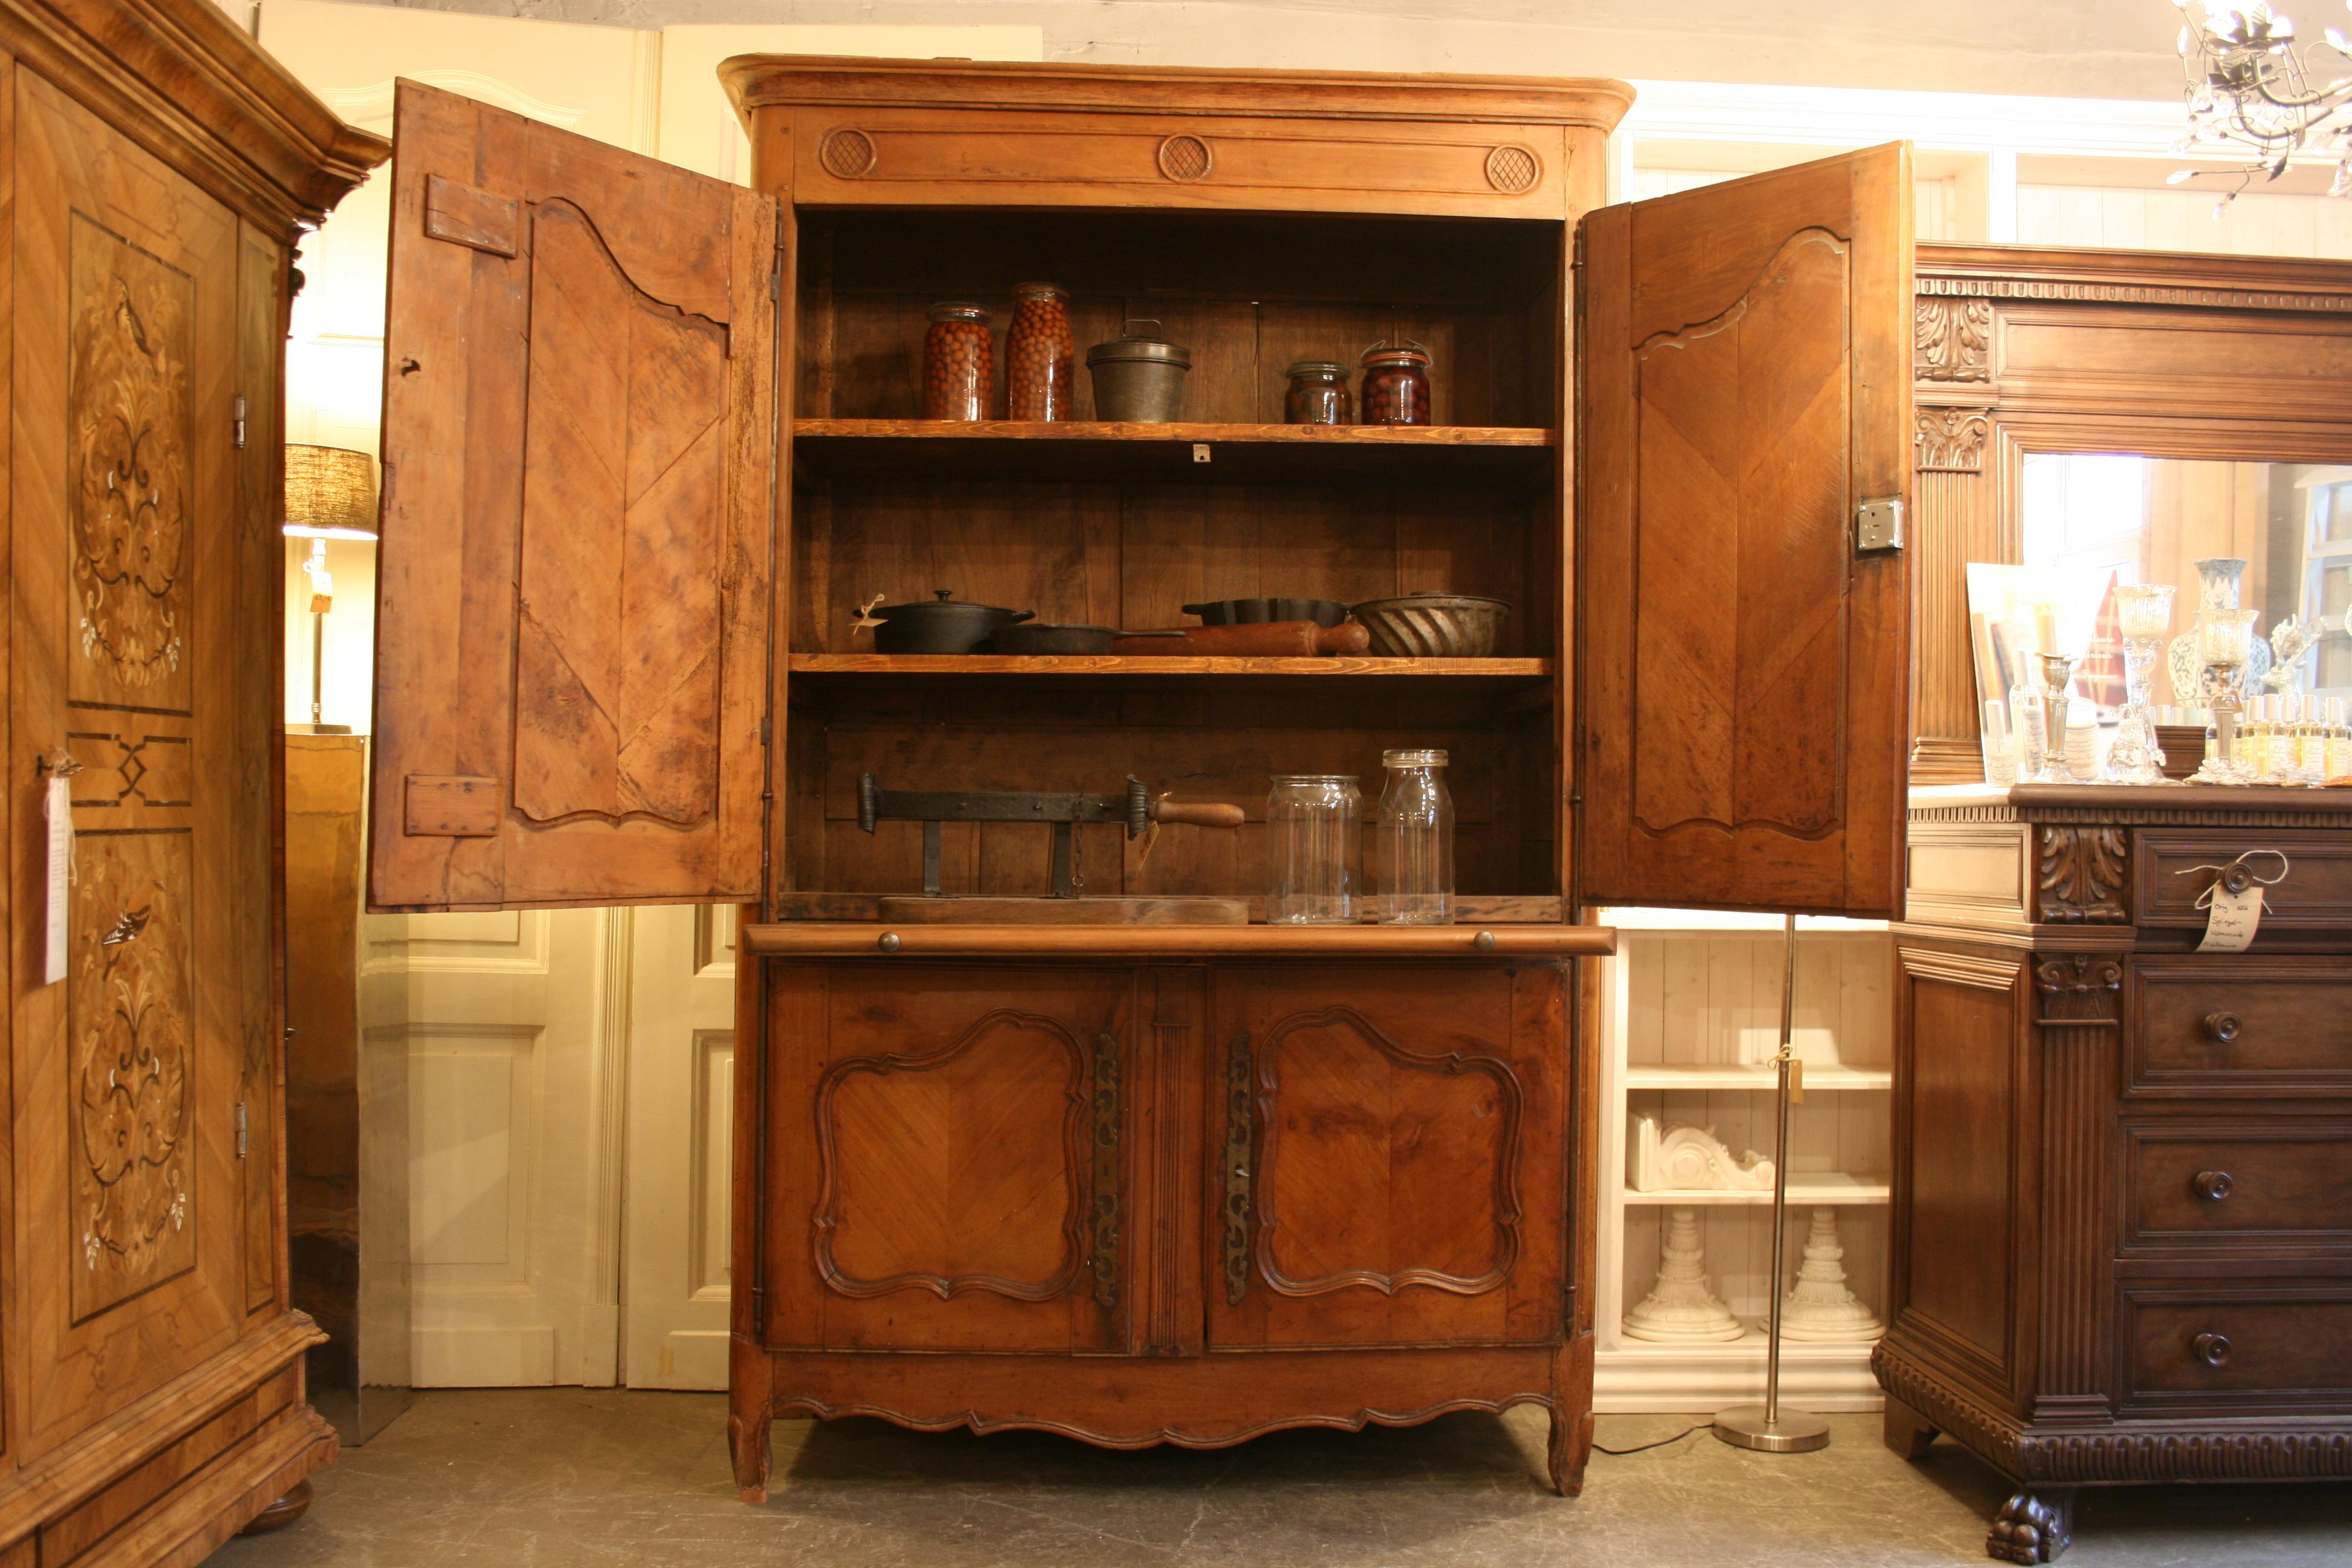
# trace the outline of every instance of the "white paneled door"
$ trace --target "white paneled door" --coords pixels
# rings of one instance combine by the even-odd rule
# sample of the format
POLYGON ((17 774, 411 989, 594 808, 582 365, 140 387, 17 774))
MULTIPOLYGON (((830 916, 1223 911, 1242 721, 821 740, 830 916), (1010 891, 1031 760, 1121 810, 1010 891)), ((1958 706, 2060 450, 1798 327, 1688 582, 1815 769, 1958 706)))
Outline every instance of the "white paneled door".
POLYGON ((736 911, 732 906, 647 908, 635 911, 632 991, 625 1200, 624 1379, 630 1387, 725 1388, 728 1372, 729 1258, 736 911))
POLYGON ((369 1035, 367 1050, 406 1052, 413 1375, 418 1386, 612 1383, 618 1319, 619 1101, 615 1083, 626 1020, 604 978, 625 951, 628 910, 417 915, 371 921, 367 983, 404 991, 404 1022, 369 1035))

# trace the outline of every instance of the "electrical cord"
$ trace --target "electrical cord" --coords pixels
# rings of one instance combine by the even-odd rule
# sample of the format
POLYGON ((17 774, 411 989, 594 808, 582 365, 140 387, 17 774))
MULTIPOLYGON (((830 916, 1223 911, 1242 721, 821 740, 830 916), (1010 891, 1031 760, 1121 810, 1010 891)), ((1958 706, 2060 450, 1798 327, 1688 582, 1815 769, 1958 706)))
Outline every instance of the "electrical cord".
POLYGON ((1639 1454, 1671 1445, 1693 1435, 1702 1428, 1695 1425, 1673 1436, 1652 1442, 1626 1448, 1611 1448, 1597 1444, 1593 1446, 1595 1452, 1614 1457, 1626 1457, 1639 1454))

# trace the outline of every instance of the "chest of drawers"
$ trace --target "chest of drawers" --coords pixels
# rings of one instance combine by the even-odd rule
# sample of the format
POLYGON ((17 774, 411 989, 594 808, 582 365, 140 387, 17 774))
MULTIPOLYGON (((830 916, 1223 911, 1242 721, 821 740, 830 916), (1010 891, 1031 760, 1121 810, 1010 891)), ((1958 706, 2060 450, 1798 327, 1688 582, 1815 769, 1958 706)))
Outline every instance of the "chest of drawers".
POLYGON ((1987 1542, 1996 1560, 2047 1563, 2069 1543, 2074 1495, 2081 1485, 2352 1477, 2352 799, 2344 792, 2026 785, 2008 792, 1919 790, 1911 802, 1907 921, 1899 926, 1890 1329, 1873 1363, 1887 1394, 1886 1441, 1916 1458, 1938 1433, 1958 1441, 2017 1483, 1987 1542), (2237 953, 2199 952, 2208 916, 2196 906, 2221 868, 2257 850, 2286 858, 2252 944, 2237 953))

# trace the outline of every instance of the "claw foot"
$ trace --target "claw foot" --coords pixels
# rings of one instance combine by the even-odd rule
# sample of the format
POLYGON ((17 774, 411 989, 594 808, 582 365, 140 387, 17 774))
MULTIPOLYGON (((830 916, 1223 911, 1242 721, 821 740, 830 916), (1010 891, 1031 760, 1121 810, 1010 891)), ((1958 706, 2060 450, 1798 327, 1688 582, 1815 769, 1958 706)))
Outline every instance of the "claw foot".
POLYGON ((1992 1521, 1987 1542, 1987 1555, 1996 1561, 2026 1565, 2051 1563, 2070 1545, 2075 1490, 2072 1488, 2021 1489, 2009 1500, 1992 1521))

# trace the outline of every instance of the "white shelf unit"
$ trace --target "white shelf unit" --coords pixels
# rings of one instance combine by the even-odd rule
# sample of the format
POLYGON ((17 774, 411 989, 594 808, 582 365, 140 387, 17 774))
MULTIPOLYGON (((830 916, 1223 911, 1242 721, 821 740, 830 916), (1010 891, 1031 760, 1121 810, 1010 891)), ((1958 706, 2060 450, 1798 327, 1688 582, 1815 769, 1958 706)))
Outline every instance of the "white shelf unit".
MULTIPOLYGON (((1628 1118, 1634 1110, 1715 1130, 1735 1155, 1752 1148, 1772 1154, 1782 956, 1780 916, 1613 909, 1600 917, 1621 931, 1618 955, 1601 963, 1601 1216, 1598 1263, 1596 1407, 1603 1412, 1708 1411, 1762 1396, 1770 1262, 1770 1191, 1633 1192, 1624 1181, 1628 1118), (1741 1341, 1683 1345, 1640 1342, 1622 1334, 1622 1314, 1649 1292, 1657 1273, 1662 1228, 1672 1208, 1698 1209, 1710 1287, 1750 1329, 1741 1341)), ((1784 1288, 1794 1277, 1815 1206, 1836 1208, 1850 1289, 1883 1318, 1887 1242, 1892 1043, 1892 943, 1883 921, 1799 920, 1793 1046, 1803 1063, 1803 1101, 1793 1108, 1784 1288)), ((1824 1412, 1876 1410, 1884 1400, 1867 1364, 1872 1344, 1783 1342, 1782 1393, 1795 1407, 1824 1412)))

